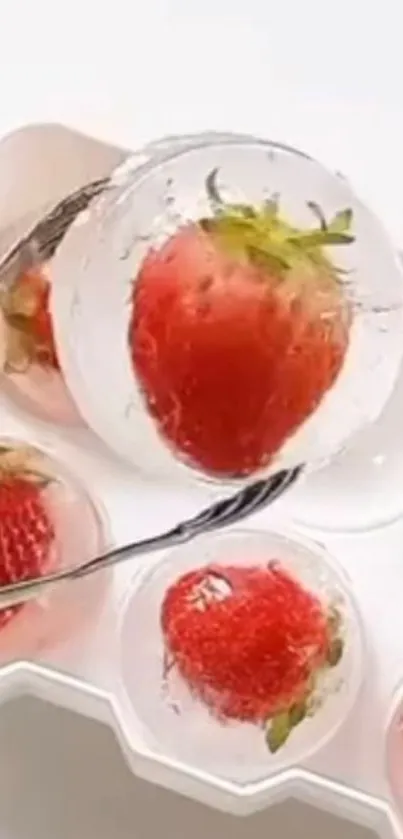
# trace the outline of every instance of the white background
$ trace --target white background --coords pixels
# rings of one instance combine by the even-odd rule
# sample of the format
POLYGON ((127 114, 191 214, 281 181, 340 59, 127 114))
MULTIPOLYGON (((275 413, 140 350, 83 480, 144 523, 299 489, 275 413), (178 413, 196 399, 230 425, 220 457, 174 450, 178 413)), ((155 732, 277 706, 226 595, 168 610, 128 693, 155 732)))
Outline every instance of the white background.
POLYGON ((403 203, 400 199, 403 181, 403 54, 402 47, 403 13, 401 0, 339 0, 330 4, 320 0, 145 0, 71 0, 62 4, 56 0, 1 0, 0 101, 0 133, 30 121, 59 120, 114 142, 130 144, 167 132, 205 128, 238 128, 293 142, 352 175, 362 195, 380 210, 397 237, 403 228, 403 203))
MULTIPOLYGON (((403 240, 403 9, 401 0, 230 0, 143 0, 115 0, 103 3, 49 0, 0 0, 0 136, 29 122, 58 121, 118 144, 131 146, 162 134, 209 128, 246 130, 298 145, 350 176, 363 197, 382 215, 397 241, 403 240)), ((108 734, 83 722, 67 723, 53 709, 37 712, 25 705, 7 710, 0 722, 0 839, 146 839, 158 836, 195 835, 195 826, 204 825, 199 835, 217 837, 229 830, 235 837, 266 837, 271 830, 276 839, 340 835, 348 839, 350 834, 315 817, 311 824, 294 808, 256 817, 251 822, 235 823, 162 793, 155 809, 155 791, 135 781, 127 772, 108 734), (61 821, 60 810, 71 808, 70 817, 61 821)))

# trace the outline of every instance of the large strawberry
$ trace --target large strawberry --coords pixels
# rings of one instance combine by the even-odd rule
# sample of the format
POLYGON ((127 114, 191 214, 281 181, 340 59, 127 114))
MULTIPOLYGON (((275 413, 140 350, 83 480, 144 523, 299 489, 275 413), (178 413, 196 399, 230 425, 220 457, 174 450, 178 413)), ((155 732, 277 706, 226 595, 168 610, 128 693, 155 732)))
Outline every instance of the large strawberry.
POLYGON ((320 218, 320 226, 306 230, 295 228, 282 217, 276 200, 259 207, 223 204, 217 194, 214 171, 207 181, 213 205, 212 216, 179 228, 161 247, 149 251, 134 282, 129 341, 133 367, 145 397, 146 403, 164 438, 181 457, 203 471, 220 476, 246 476, 268 465, 287 439, 313 413, 338 376, 347 351, 352 312, 340 273, 325 251, 325 246, 350 243, 351 210, 339 212, 328 225, 315 205, 309 205, 320 218))
POLYGON ((53 330, 49 306, 50 284, 44 268, 37 266, 27 270, 18 277, 9 289, 2 292, 0 298, 0 304, 7 326, 7 349, 5 369, 11 372, 26 372, 31 364, 36 364, 52 370, 59 370, 59 366, 53 334, 53 330))
POLYGON ((266 566, 244 567, 211 565, 185 574, 168 589, 161 609, 161 623, 168 662, 175 667, 192 692, 208 706, 220 719, 237 719, 267 726, 268 745, 273 752, 282 745, 292 729, 312 708, 317 675, 327 666, 337 664, 342 653, 339 620, 335 621, 336 614, 327 610, 316 596, 305 588, 275 560, 266 566))
MULTIPOLYGON (((43 491, 49 480, 35 452, 25 447, 2 447, 0 449, 0 586, 28 579, 46 572, 52 557, 52 548, 55 536, 53 526, 43 501, 43 491)), ((21 606, 0 610, 0 628, 4 626, 22 607, 21 606)))

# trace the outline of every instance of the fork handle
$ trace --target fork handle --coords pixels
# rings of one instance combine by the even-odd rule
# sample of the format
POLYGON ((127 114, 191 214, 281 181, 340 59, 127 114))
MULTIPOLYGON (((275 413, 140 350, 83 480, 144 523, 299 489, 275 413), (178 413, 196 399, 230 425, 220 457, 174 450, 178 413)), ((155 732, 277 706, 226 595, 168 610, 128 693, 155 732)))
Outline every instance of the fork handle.
POLYGON ((173 547, 190 541, 200 535, 232 525, 272 503, 294 484, 302 472, 303 466, 298 466, 293 469, 280 471, 267 479, 257 481, 229 498, 216 502, 194 517, 178 524, 172 529, 156 536, 138 541, 113 549, 74 568, 66 569, 43 576, 0 587, 0 609, 9 608, 35 598, 62 582, 76 580, 90 575, 106 568, 141 555, 173 547))

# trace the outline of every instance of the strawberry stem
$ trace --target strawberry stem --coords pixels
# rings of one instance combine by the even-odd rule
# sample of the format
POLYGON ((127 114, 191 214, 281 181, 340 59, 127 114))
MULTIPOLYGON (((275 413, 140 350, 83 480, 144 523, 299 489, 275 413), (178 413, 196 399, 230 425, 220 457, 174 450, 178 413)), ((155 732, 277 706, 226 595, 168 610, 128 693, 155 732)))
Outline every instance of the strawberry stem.
POLYGON ((316 202, 312 201, 307 201, 307 205, 319 222, 321 230, 327 230, 327 223, 325 217, 321 208, 316 202))
POLYGON ((216 167, 210 172, 206 178, 205 182, 207 195, 210 202, 214 210, 215 209, 222 208, 224 205, 221 195, 217 186, 218 168, 216 167))

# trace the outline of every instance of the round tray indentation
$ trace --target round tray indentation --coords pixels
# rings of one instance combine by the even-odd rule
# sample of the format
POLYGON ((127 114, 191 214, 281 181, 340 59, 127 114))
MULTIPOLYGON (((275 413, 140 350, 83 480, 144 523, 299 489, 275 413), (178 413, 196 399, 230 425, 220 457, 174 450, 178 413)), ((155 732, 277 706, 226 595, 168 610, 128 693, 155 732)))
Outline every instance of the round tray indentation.
MULTIPOLYGON (((70 583, 63 583, 36 600, 32 600, 23 605, 0 630, 0 663, 22 658, 35 658, 80 634, 96 615, 103 604, 109 575, 102 573, 70 583)), ((44 572, 48 573, 72 567, 92 558, 107 549, 110 545, 107 521, 103 510, 81 482, 63 463, 43 449, 30 446, 39 457, 41 466, 50 477, 50 482, 42 491, 43 505, 52 524, 54 537, 48 563, 44 572)), ((1 438, 0 444, 18 449, 28 445, 17 438, 1 438)))
POLYGON ((242 786, 262 780, 304 760, 326 743, 337 730, 355 703, 363 675, 363 635, 361 621, 344 574, 319 546, 277 533, 250 531, 233 531, 196 540, 193 544, 174 550, 152 568, 138 574, 124 604, 120 630, 120 662, 124 686, 123 702, 134 725, 140 724, 149 746, 208 773, 236 783, 242 786), (306 588, 316 594, 323 604, 337 603, 342 613, 345 632, 345 649, 340 664, 328 672, 321 687, 323 701, 314 716, 297 726, 283 747, 273 754, 268 751, 263 729, 250 723, 228 722, 224 725, 213 717, 201 701, 194 698, 174 668, 164 681, 165 648, 160 623, 160 612, 167 588, 185 573, 212 563, 234 565, 263 565, 274 558, 306 588))

